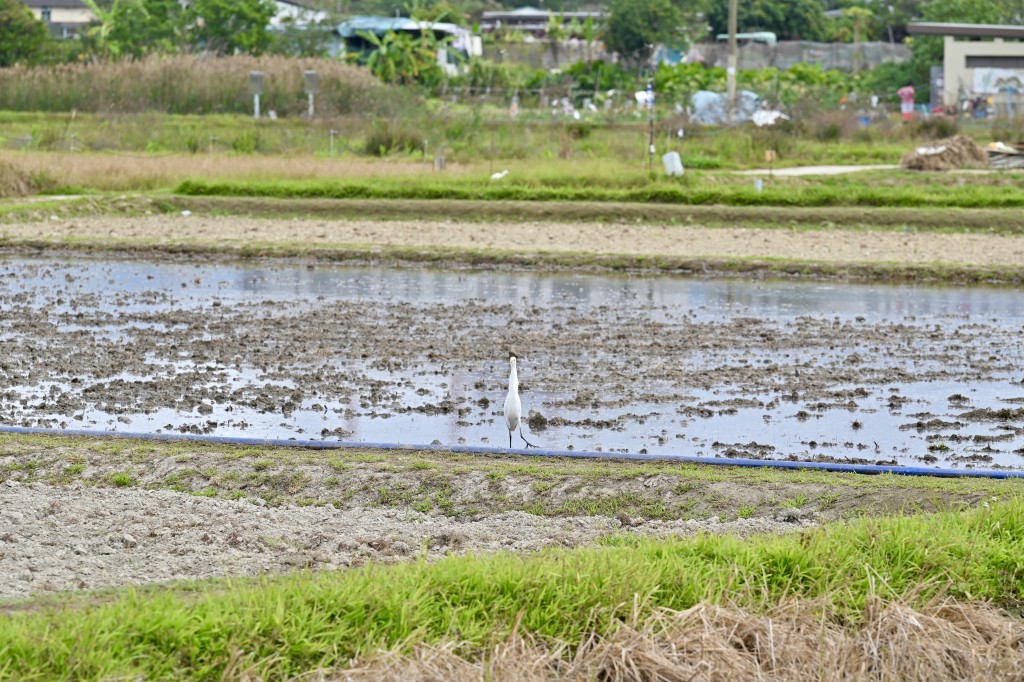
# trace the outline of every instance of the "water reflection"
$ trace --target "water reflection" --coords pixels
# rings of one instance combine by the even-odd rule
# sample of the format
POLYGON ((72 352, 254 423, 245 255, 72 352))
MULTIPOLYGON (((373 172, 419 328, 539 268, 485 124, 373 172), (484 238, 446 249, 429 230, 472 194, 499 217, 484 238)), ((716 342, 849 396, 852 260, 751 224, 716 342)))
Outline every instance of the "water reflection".
MULTIPOLYGON (((782 320, 853 320, 945 328, 980 322, 1007 333, 1024 332, 1024 295, 1005 289, 830 284, 733 279, 706 280, 671 277, 607 276, 522 272, 334 267, 285 261, 272 264, 140 262, 9 258, 0 261, 0 285, 5 319, 0 336, 8 342, 34 342, 16 329, 15 302, 43 310, 63 334, 75 331, 64 316, 75 311, 110 314, 107 327, 83 326, 77 331, 128 344, 135 329, 165 329, 167 324, 130 318, 131 314, 177 309, 229 316, 233 305, 261 301, 286 302, 271 314, 283 315, 340 301, 367 301, 386 309, 404 305, 507 305, 514 316, 557 319, 550 324, 571 325, 574 317, 598 317, 610 324, 630 320, 633 309, 650 309, 640 332, 625 341, 622 352, 642 358, 658 323, 759 318, 782 320)), ((856 411, 832 408, 809 413, 803 405, 723 383, 705 391, 693 390, 689 407, 700 406, 708 413, 686 413, 658 398, 678 390, 650 367, 642 391, 653 397, 623 406, 595 408, 574 399, 579 387, 524 391, 524 406, 561 418, 538 437, 546 447, 725 456, 737 446, 755 444, 764 456, 849 457, 920 465, 923 457, 953 443, 960 455, 983 451, 990 438, 1000 437, 998 451, 983 463, 1020 466, 1024 437, 993 422, 928 430, 905 428, 925 412, 954 424, 963 407, 948 402, 953 393, 969 396, 970 408, 1000 409, 1024 393, 1013 371, 993 370, 985 381, 892 382, 888 388, 906 400, 894 410, 887 394, 864 398, 856 411), (594 429, 589 423, 616 419, 624 426, 594 429), (737 407, 709 406, 740 397, 748 402, 737 407)), ((426 413, 366 408, 362 397, 307 399, 286 415, 226 402, 210 403, 202 412, 161 407, 125 416, 107 413, 97 404, 71 417, 48 412, 44 402, 55 382, 15 385, 5 410, 15 419, 54 420, 61 425, 131 431, 167 431, 191 425, 218 435, 315 438, 340 426, 351 440, 417 443, 432 442, 504 445, 507 441, 499 410, 503 393, 493 388, 496 376, 505 377, 503 357, 473 370, 447 367, 442 359, 435 368, 385 369, 362 366, 355 358, 346 360, 363 375, 399 386, 388 408, 419 407, 443 401, 476 405, 486 383, 490 403, 471 412, 426 413)), ((845 362, 857 348, 841 348, 832 355, 796 348, 780 359, 763 350, 748 359, 753 363, 845 362)), ((203 372, 186 356, 171 362, 151 362, 153 376, 86 377, 83 386, 94 380, 156 381, 176 373, 203 372)), ((222 373, 219 382, 234 388, 275 383, 245 365, 222 373)), ((1019 341, 1000 350, 1008 367, 1021 367, 1024 352, 1019 341)), ((701 359, 707 364, 747 361, 726 347, 701 359)), ((536 358, 520 367, 521 379, 527 386, 540 361, 558 363, 558 358, 536 358)), ((922 369, 901 367, 901 360, 883 355, 869 358, 872 368, 922 369)), ((964 352, 992 352, 966 338, 964 352)), ((463 324, 480 324, 486 313, 463 324)), ((852 384, 834 390, 857 390, 852 384)))

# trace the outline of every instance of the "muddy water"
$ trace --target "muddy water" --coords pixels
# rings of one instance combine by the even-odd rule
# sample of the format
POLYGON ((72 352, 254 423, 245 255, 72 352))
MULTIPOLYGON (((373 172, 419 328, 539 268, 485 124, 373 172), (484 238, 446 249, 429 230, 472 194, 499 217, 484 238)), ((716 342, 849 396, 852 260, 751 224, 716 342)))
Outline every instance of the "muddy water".
POLYGON ((1024 467, 1024 295, 1008 290, 557 274, 535 272, 359 268, 277 261, 270 263, 155 262, 9 257, 0 261, 0 424, 10 425, 379 442, 509 445, 502 416, 509 350, 518 353, 523 407, 533 416, 525 431, 532 442, 547 448, 891 463, 948 467, 1024 467))

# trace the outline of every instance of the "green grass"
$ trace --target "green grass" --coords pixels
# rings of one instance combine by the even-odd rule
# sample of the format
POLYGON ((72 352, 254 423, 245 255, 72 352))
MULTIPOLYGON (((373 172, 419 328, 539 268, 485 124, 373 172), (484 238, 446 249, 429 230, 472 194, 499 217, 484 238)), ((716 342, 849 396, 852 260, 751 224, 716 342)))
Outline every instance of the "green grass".
POLYGON ((647 616, 656 608, 684 609, 707 599, 760 610, 790 599, 820 599, 834 609, 832 617, 856 622, 870 597, 905 600, 918 607, 939 593, 962 600, 990 600, 999 606, 1018 607, 1024 597, 1024 501, 1018 498, 971 511, 874 519, 786 536, 766 536, 745 540, 722 535, 658 541, 625 535, 610 539, 602 546, 521 557, 509 554, 451 557, 433 564, 422 562, 354 570, 124 591, 117 595, 71 597, 68 604, 41 601, 9 606, 0 621, 0 677, 19 680, 124 678, 218 680, 232 664, 236 670, 252 667, 266 678, 281 679, 320 667, 343 666, 351 657, 381 648, 439 642, 457 632, 464 654, 478 654, 507 635, 518 617, 523 631, 571 644, 622 620, 647 616))
MULTIPOLYGON (((68 105, 53 113, 0 111, 0 149, 69 152, 73 141, 76 152, 125 152, 157 158, 171 154, 264 156, 274 154, 347 159, 378 155, 379 145, 366 143, 380 137, 377 126, 386 127, 393 142, 387 155, 389 159, 422 162, 422 141, 427 138, 431 161, 441 144, 450 163, 528 160, 532 163, 545 163, 567 158, 575 162, 609 158, 643 168, 646 160, 635 153, 646 145, 648 130, 644 120, 594 120, 585 138, 567 141, 563 122, 527 116, 514 123, 489 121, 488 117, 504 117, 504 112, 494 109, 484 116, 470 107, 444 116, 448 125, 436 126, 438 114, 432 116, 421 110, 367 116, 365 108, 345 119, 318 117, 312 121, 295 116, 282 116, 276 122, 241 114, 164 114, 151 110, 140 113, 100 114, 78 110, 73 116, 68 105), (335 153, 331 155, 331 129, 344 129, 334 140, 335 153)), ((873 137, 862 136, 823 144, 811 135, 790 133, 769 139, 752 125, 722 133, 716 129, 690 129, 684 144, 658 138, 657 147, 679 150, 686 168, 714 169, 764 165, 764 151, 771 146, 779 151, 778 167, 796 164, 837 163, 895 163, 920 135, 908 130, 895 130, 873 137)), ((250 107, 252 102, 234 93, 220 105, 250 107)), ((972 131, 982 139, 992 136, 989 130, 972 131)), ((298 102, 289 97, 289 107, 298 102)), ((0 92, 0 104, 7 93, 0 92)))
POLYGON ((107 475, 106 482, 117 487, 133 487, 137 482, 137 480, 133 473, 129 471, 122 471, 107 475))
POLYGON ((612 202, 698 205, 763 206, 804 208, 827 207, 943 208, 1015 208, 1024 206, 1024 174, 1013 174, 963 183, 948 180, 951 176, 927 176, 911 173, 864 173, 841 177, 777 179, 766 183, 764 191, 758 192, 748 176, 689 176, 681 182, 665 178, 647 178, 634 172, 607 179, 598 174, 582 174, 578 177, 537 175, 500 184, 476 177, 376 177, 372 183, 358 180, 226 181, 188 180, 178 185, 174 192, 188 196, 223 196, 322 199, 395 199, 418 200, 579 202, 612 202))

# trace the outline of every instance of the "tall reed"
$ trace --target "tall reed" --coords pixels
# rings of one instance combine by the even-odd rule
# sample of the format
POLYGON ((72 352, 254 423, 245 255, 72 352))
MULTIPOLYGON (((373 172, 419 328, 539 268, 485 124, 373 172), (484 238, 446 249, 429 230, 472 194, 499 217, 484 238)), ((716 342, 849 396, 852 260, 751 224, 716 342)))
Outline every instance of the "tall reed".
POLYGON ((238 56, 219 58, 200 55, 151 56, 147 59, 32 67, 20 66, 0 69, 0 108, 18 111, 77 111, 99 113, 131 113, 155 111, 178 114, 253 113, 253 98, 249 91, 250 72, 261 71, 264 75, 264 90, 261 96, 261 108, 265 111, 273 110, 283 115, 299 115, 309 107, 302 72, 313 69, 318 73, 319 91, 315 97, 316 111, 321 115, 357 113, 393 114, 410 97, 399 89, 384 86, 364 69, 329 59, 298 59, 280 56, 238 56))

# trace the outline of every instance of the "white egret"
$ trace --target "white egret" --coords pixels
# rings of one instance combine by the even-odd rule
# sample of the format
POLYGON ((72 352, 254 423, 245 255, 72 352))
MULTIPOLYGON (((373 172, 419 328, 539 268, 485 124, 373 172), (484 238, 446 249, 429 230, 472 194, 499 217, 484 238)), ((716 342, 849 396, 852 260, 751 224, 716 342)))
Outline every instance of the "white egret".
POLYGON ((503 171, 493 173, 490 177, 491 180, 499 180, 505 177, 509 172, 507 169, 501 170, 503 171))
POLYGON ((517 360, 516 355, 511 355, 509 361, 510 365, 509 388, 504 404, 504 414, 507 427, 509 431, 510 449, 512 446, 512 434, 518 428, 521 437, 528 447, 537 447, 528 441, 523 437, 521 425, 522 407, 518 391, 517 360))

